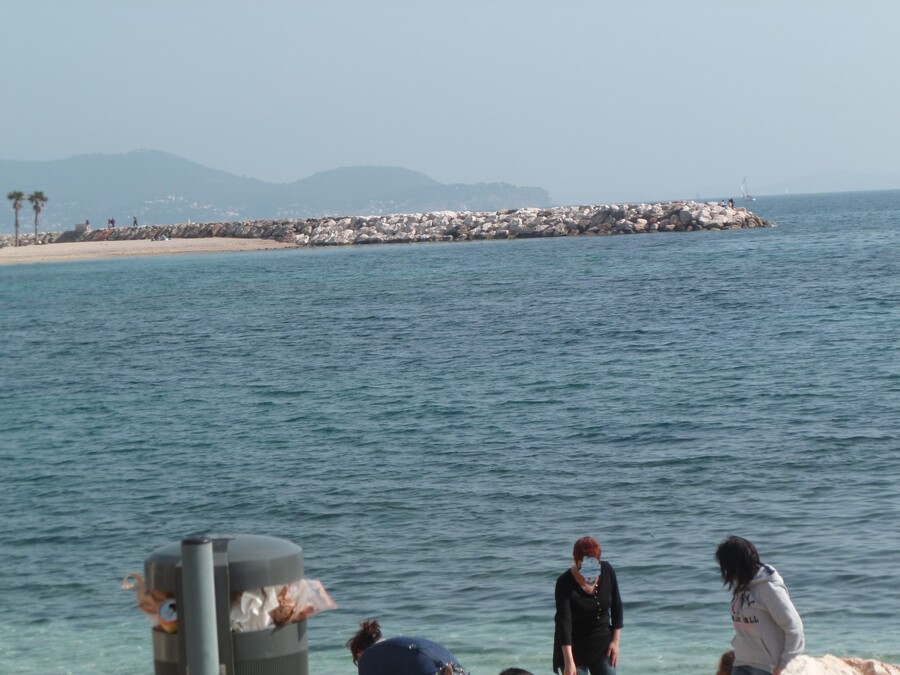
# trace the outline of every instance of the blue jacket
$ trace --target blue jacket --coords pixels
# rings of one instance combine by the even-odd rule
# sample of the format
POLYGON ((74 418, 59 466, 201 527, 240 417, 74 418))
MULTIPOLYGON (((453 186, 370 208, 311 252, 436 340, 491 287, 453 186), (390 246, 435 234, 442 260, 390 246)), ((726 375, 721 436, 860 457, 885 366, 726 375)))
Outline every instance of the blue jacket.
POLYGON ((454 666, 454 672, 463 673, 460 665, 451 652, 444 647, 427 639, 411 637, 394 637, 372 645, 365 650, 358 661, 358 675, 438 675, 446 665, 454 666))

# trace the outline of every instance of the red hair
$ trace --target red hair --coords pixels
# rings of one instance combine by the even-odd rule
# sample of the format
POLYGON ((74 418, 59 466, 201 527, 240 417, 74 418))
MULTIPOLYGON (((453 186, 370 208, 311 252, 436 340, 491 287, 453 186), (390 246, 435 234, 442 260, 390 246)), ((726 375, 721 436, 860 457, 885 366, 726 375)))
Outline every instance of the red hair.
POLYGON ((601 547, 599 543, 591 537, 583 537, 576 541, 573 550, 573 557, 576 563, 580 563, 585 557, 593 557, 599 559, 601 556, 601 547))

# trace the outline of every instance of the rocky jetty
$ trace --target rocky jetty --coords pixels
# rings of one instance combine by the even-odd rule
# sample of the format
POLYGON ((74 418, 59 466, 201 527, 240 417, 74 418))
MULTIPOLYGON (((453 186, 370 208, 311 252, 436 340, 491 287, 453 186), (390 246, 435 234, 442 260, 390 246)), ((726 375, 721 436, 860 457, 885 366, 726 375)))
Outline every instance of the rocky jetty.
MULTIPOLYGON (((226 237, 272 239, 302 246, 320 246, 365 244, 466 241, 479 240, 725 230, 775 226, 772 222, 765 220, 741 207, 731 207, 711 202, 678 201, 659 203, 509 209, 493 212, 463 212, 447 211, 407 214, 234 222, 217 222, 119 228, 39 234, 37 243, 174 238, 226 237)), ((34 243, 34 235, 20 235, 20 246, 34 243)), ((0 239, 0 247, 12 245, 13 237, 8 235, 0 239)))
POLYGON ((840 658, 830 655, 822 657, 811 657, 803 655, 793 659, 783 671, 783 675, 900 675, 900 666, 889 664, 874 660, 854 658, 840 658))

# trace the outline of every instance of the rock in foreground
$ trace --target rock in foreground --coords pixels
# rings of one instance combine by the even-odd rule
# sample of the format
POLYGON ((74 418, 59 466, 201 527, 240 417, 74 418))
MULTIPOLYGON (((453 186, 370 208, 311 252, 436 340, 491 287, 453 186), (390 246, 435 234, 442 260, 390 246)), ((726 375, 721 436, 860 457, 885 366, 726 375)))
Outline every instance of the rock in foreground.
POLYGON ((900 666, 883 663, 878 661, 853 658, 841 658, 829 655, 818 657, 801 656, 794 659, 783 671, 783 675, 900 675, 900 666))

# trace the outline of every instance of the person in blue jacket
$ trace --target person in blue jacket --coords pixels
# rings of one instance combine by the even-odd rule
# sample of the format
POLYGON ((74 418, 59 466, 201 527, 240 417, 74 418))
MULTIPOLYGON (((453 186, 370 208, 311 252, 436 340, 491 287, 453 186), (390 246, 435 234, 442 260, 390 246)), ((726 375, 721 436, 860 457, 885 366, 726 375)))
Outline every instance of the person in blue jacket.
POLYGON ((361 622, 359 632, 345 644, 352 654, 354 664, 357 665, 359 675, 468 675, 451 652, 441 645, 423 638, 401 636, 383 640, 378 620, 371 619, 361 622))

